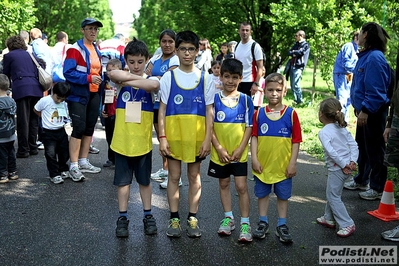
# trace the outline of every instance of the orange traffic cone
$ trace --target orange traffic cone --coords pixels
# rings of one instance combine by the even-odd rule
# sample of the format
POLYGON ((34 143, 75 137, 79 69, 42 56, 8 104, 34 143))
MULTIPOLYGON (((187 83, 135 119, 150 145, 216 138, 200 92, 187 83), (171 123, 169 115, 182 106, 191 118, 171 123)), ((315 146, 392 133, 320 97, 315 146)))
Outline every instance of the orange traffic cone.
POLYGON ((368 211, 368 215, 369 214, 384 221, 388 221, 399 220, 399 212, 396 212, 394 194, 393 183, 391 180, 387 180, 385 185, 380 204, 378 209, 373 211, 368 211))

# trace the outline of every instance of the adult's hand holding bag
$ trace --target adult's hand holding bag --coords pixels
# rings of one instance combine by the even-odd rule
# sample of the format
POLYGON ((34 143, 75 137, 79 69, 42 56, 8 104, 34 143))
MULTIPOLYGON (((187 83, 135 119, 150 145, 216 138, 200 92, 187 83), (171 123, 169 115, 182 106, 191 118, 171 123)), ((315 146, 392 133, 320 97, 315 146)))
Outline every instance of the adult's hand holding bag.
POLYGON ((37 61, 32 54, 28 52, 29 55, 31 56, 32 60, 35 64, 38 70, 38 76, 39 82, 41 85, 43 91, 47 91, 52 87, 53 81, 51 75, 44 70, 38 63, 37 61))

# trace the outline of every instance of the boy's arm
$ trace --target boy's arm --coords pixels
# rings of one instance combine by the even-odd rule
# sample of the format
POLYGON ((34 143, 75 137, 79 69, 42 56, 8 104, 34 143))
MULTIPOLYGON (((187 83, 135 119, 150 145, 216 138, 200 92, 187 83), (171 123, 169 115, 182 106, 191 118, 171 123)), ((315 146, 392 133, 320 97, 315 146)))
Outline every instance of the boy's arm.
POLYGON ((231 158, 227 151, 219 142, 216 136, 214 130, 212 133, 212 144, 213 146, 216 150, 218 154, 220 162, 225 163, 229 163, 231 159, 231 158))
POLYGON ((34 113, 40 117, 41 117, 41 111, 37 111, 34 107, 33 109, 34 113))
POLYGON ((127 85, 133 87, 137 87, 144 90, 148 92, 157 91, 158 91, 159 87, 159 81, 156 79, 146 79, 140 76, 121 70, 114 70, 107 73, 107 74, 112 81, 118 83, 123 83, 123 85, 127 85))
POLYGON ((300 143, 293 143, 292 146, 292 152, 290 161, 285 173, 285 174, 287 178, 291 178, 295 176, 296 174, 296 164, 299 152, 300 143))
POLYGON ((167 138, 165 130, 165 120, 166 104, 164 104, 161 100, 158 115, 158 121, 159 141, 160 143, 159 148, 160 154, 163 156, 170 155, 171 152, 170 151, 169 145, 167 141, 167 138))
POLYGON ((234 150, 231 157, 231 161, 233 161, 237 162, 240 160, 245 149, 248 144, 249 140, 251 137, 252 131, 252 127, 247 127, 245 130, 244 135, 240 144, 238 148, 234 150))
POLYGON ((202 158, 203 158, 210 154, 211 149, 211 145, 213 128, 213 122, 214 116, 213 105, 211 104, 207 105, 206 106, 206 133, 205 138, 201 146, 200 151, 199 157, 202 158))
POLYGON ((251 147, 250 145, 251 150, 251 154, 252 168, 255 172, 261 174, 263 170, 261 165, 259 161, 258 160, 257 154, 258 146, 258 140, 257 136, 252 135, 251 140, 251 147))

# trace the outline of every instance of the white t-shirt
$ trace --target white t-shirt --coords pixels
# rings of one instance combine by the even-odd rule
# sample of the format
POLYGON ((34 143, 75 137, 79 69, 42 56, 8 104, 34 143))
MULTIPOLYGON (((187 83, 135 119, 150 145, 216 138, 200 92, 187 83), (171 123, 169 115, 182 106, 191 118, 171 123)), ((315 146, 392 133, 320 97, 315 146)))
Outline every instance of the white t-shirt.
MULTIPOLYGON (((193 72, 187 73, 180 70, 180 67, 173 70, 176 74, 175 79, 179 86, 183 88, 192 88, 196 87, 201 77, 201 71, 195 68, 193 72)), ((161 101, 166 104, 169 98, 171 85, 171 77, 172 71, 167 71, 160 80, 161 101)), ((205 92, 205 101, 206 105, 210 105, 214 103, 215 86, 212 79, 208 77, 210 76, 205 72, 204 80, 205 92)))
MULTIPOLYGON (((256 78, 256 73, 253 73, 253 71, 257 71, 252 68, 252 63, 253 61, 251 49, 253 41, 255 40, 252 39, 247 42, 248 43, 242 44, 241 40, 238 45, 237 43, 236 49, 234 54, 236 59, 240 60, 243 64, 243 77, 242 82, 253 82, 254 80, 254 75, 256 78)), ((257 42, 254 49, 255 61, 263 60, 263 54, 260 46, 257 42)))
POLYGON ((64 126, 68 121, 69 118, 67 104, 65 101, 58 104, 56 104, 50 95, 49 95, 42 98, 38 101, 34 107, 36 111, 41 112, 42 118, 42 124, 43 128, 51 130, 56 130, 64 127, 64 126))

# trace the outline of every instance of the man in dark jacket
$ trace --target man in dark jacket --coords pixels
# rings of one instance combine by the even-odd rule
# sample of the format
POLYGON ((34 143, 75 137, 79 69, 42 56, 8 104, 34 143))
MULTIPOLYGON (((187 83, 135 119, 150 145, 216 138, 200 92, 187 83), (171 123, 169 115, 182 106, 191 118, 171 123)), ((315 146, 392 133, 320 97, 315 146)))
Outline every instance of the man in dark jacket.
POLYGON ((288 51, 288 55, 291 56, 290 63, 291 61, 289 76, 291 89, 293 93, 294 97, 294 105, 298 105, 303 103, 302 92, 300 86, 300 80, 302 76, 302 73, 307 64, 310 51, 310 47, 305 38, 306 36, 304 31, 300 29, 295 35, 295 43, 292 48, 288 51))

